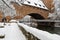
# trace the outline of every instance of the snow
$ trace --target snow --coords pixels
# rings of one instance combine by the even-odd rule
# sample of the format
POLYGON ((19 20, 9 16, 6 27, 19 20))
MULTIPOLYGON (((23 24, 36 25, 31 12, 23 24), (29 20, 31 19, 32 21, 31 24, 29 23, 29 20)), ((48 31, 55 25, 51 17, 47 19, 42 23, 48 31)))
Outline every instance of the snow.
POLYGON ((48 32, 34 28, 28 26, 22 23, 5 23, 7 25, 3 25, 4 23, 0 23, 0 27, 2 26, 5 26, 1 29, 1 27, 0 30, 1 30, 3 31, 0 31, 0 36, 1 35, 3 35, 4 36, 5 34, 5 38, 1 39, 0 40, 28 40, 26 38, 20 29, 21 26, 22 27, 28 32, 32 34, 39 39, 44 40, 60 40, 60 35, 54 34, 52 34, 48 32), (20 28, 19 26, 17 25, 20 25, 20 28))
POLYGON ((11 23, 17 23, 19 21, 15 20, 10 20, 11 23))
MULTIPOLYGON (((5 31, 3 32, 0 31, 2 34, 5 34, 5 38, 4 39, 0 39, 1 40, 26 40, 26 39, 22 32, 19 28, 17 24, 15 23, 6 23, 6 25, 4 25, 4 29, 2 29, 3 30, 5 31)), ((0 26, 4 24, 2 23, 0 23, 0 26)), ((0 29, 1 30, 1 28, 0 29)))
POLYGON ((5 26, 1 24, 3 23, 0 23, 0 36, 4 36, 5 35, 4 32, 5 34, 4 30, 3 26, 5 26))
POLYGON ((51 33, 45 31, 39 30, 35 28, 30 27, 22 23, 17 23, 22 27, 28 32, 34 35, 35 36, 39 39, 44 40, 60 40, 60 35, 55 34, 51 34, 51 33), (24 26, 23 27, 23 25, 24 25, 24 26))
POLYGON ((10 7, 13 9, 15 9, 11 3, 9 2, 12 2, 10 1, 17 2, 21 7, 23 3, 24 4, 37 7, 45 9, 49 10, 48 9, 41 0, 10 0, 6 1, 8 0, 4 0, 9 6, 10 7), (26 1, 32 2, 30 4, 26 1), (35 5, 36 2, 37 5, 35 5), (21 5, 21 3, 22 3, 22 4, 21 5), (40 5, 41 5, 41 6, 40 7, 40 5))
MULTIPOLYGON (((49 13, 49 16, 47 16, 51 18, 49 19, 56 20, 60 20, 60 0, 53 0, 54 7, 55 9, 53 13, 49 13)), ((60 23, 58 22, 57 21, 54 25, 54 27, 60 27, 60 23)))
POLYGON ((11 3, 9 2, 14 1, 15 2, 17 0, 4 0, 9 6, 10 7, 13 9, 15 9, 11 3))
POLYGON ((8 5, 10 8, 15 9, 13 5, 12 3, 11 5, 11 2, 15 2, 19 4, 20 6, 23 1, 19 0, 4 0, 8 5))
POLYGON ((0 0, 0 11, 2 11, 4 16, 11 16, 11 17, 14 16, 16 14, 16 10, 12 9, 11 8, 14 8, 12 7, 10 8, 10 6, 9 5, 11 5, 11 4, 9 4, 10 2, 7 1, 6 0, 3 0, 3 1, 2 0, 0 0), (6 4, 3 1, 5 1, 6 2, 6 4), (7 2, 8 2, 8 3, 7 2), (7 4, 7 5, 6 5, 7 4), (9 4, 9 5, 8 4, 9 4), (8 6, 7 5, 8 5, 8 6), (9 7, 8 7, 9 6, 9 7))
POLYGON ((27 4, 28 5, 37 7, 45 9, 49 10, 48 9, 41 0, 34 0, 36 1, 32 0, 27 0, 26 1, 25 0, 23 4, 27 4), (38 5, 33 4, 36 3, 38 5), (27 2, 29 1, 30 3, 27 2), (39 6, 40 5, 42 6, 39 6), (44 8, 44 6, 45 6, 45 7, 44 8))
POLYGON ((4 28, 0 28, 0 36, 4 36, 5 35, 4 32, 4 28))

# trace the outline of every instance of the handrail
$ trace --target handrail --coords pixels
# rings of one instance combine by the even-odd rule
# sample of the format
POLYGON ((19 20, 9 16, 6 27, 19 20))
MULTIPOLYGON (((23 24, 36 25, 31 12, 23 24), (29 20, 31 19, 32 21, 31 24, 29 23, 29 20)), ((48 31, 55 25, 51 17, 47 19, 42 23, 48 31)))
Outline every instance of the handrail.
POLYGON ((48 32, 44 31, 31 27, 28 26, 22 23, 18 23, 18 25, 22 27, 28 32, 32 34, 39 39, 44 40, 60 40, 60 35, 54 34, 52 34, 48 32))
POLYGON ((60 22, 60 20, 37 20, 31 19, 33 20, 28 21, 30 20, 27 21, 23 20, 25 21, 20 20, 20 22, 35 22, 33 21, 42 22, 60 22))

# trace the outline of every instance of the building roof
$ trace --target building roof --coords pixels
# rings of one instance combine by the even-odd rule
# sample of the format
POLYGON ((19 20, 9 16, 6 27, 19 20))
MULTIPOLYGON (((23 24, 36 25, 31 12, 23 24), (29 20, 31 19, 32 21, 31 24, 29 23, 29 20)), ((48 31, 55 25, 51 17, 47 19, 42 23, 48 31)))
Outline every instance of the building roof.
POLYGON ((48 9, 47 10, 49 9, 50 11, 53 6, 52 4, 53 0, 7 0, 9 1, 5 0, 4 0, 9 7, 14 9, 13 5, 10 3, 11 1, 16 2, 20 5, 22 4, 20 3, 24 4, 37 7, 44 9, 48 9))
POLYGON ((37 7, 40 8, 48 10, 48 9, 44 4, 42 0, 34 0, 36 1, 32 0, 25 0, 23 4, 24 4, 37 7))

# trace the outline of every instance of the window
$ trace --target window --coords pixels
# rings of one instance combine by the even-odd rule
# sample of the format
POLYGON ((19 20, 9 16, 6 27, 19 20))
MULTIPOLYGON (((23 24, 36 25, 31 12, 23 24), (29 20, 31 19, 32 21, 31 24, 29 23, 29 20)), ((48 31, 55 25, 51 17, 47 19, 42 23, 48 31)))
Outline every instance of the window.
POLYGON ((37 3, 33 3, 36 5, 37 5, 37 3))
POLYGON ((41 6, 40 3, 39 6, 41 6))
POLYGON ((30 4, 30 2, 28 0, 27 2, 30 4))
POLYGON ((43 6, 44 8, 46 7, 44 6, 43 6))

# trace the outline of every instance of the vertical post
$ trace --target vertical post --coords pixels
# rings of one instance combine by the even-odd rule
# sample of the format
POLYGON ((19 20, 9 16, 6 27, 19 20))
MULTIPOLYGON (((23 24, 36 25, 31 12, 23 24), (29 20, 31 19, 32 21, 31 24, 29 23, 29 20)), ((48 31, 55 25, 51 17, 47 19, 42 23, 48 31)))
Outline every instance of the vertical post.
POLYGON ((6 17, 5 19, 5 14, 3 13, 2 23, 3 21, 4 23, 5 26, 6 17))

